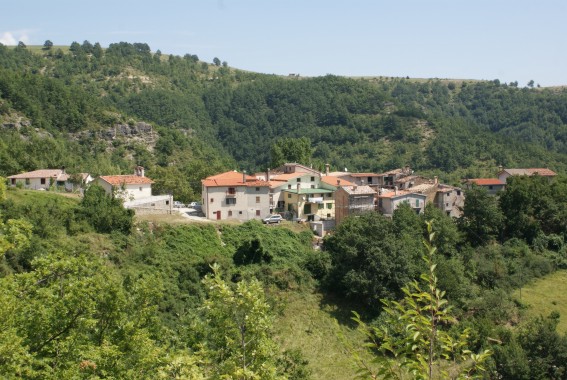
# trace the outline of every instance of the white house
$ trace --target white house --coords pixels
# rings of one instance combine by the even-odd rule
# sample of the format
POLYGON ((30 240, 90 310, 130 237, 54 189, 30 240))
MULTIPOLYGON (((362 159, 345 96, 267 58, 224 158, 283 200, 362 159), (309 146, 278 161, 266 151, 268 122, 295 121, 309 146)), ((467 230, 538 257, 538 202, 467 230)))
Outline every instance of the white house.
MULTIPOLYGON (((73 176, 65 172, 65 168, 59 169, 44 169, 13 175, 8 177, 9 185, 14 186, 21 184, 22 187, 27 189, 38 190, 42 189, 47 190, 52 186, 63 187, 68 191, 73 191, 75 183, 71 180, 73 176)), ((94 179, 87 173, 79 173, 82 179, 82 185, 86 185, 94 179)))
POLYGON ((152 193, 151 186, 154 182, 149 178, 144 176, 144 168, 140 166, 137 166, 134 175, 119 175, 101 176, 96 179, 97 184, 104 188, 107 194, 120 197, 125 201, 132 201, 151 197, 152 193))
POLYGON ((254 219, 261 219, 270 215, 270 201, 269 182, 235 171, 230 171, 205 178, 202 182, 202 210, 207 219, 216 220, 234 219, 244 221, 254 219))

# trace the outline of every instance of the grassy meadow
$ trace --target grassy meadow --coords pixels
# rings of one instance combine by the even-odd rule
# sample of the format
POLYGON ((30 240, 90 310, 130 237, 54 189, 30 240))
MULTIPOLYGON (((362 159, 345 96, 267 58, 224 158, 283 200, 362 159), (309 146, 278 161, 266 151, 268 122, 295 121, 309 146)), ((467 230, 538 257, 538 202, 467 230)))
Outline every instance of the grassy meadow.
POLYGON ((557 329, 560 334, 567 334, 567 270, 561 270, 539 279, 528 285, 514 292, 514 297, 522 302, 527 308, 526 312, 528 317, 536 317, 540 315, 547 316, 553 311, 559 311, 561 318, 557 329))

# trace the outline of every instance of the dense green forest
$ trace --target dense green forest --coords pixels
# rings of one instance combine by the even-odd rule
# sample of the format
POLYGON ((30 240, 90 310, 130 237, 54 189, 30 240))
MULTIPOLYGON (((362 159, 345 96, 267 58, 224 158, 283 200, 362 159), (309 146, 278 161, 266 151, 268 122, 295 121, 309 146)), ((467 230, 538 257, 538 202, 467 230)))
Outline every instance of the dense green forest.
MULTIPOLYGON (((321 296, 321 304, 312 306, 348 331, 369 333, 350 336, 336 354, 352 357, 350 377, 374 375, 397 354, 406 378, 417 377, 420 362, 402 359, 428 354, 423 345, 430 345, 434 364, 453 375, 463 369, 470 376, 489 379, 567 379, 567 338, 555 330, 564 317, 554 313, 533 319, 526 317, 528 306, 511 294, 540 276, 567 269, 567 177, 560 175, 551 182, 541 176, 510 178, 506 192, 494 198, 478 187, 467 192, 462 218, 452 219, 429 205, 422 216, 400 206, 391 219, 372 213, 346 220, 315 251, 312 232, 290 224, 267 227, 256 221, 239 224, 175 224, 142 222, 93 185, 80 200, 52 193, 7 189, 0 180, 0 375, 7 379, 323 379, 316 361, 325 359, 301 350, 300 342, 285 343, 277 330, 293 297, 321 296), (451 308, 438 307, 440 342, 394 322, 412 320, 410 306, 426 311, 414 298, 423 295, 451 308), (476 372, 472 353, 488 353, 476 372)), ((157 191, 170 191, 181 200, 198 200, 201 177, 226 169, 260 170, 275 164, 299 146, 298 160, 321 168, 328 161, 334 168, 379 172, 404 165, 455 182, 460 178, 493 175, 497 166, 549 167, 563 174, 567 166, 567 93, 561 89, 523 88, 494 81, 416 81, 406 78, 351 79, 333 76, 314 78, 287 78, 239 71, 219 62, 206 64, 193 55, 167 56, 143 43, 116 43, 106 49, 87 41, 65 48, 0 47, 0 176, 28 170, 65 166, 69 172, 130 173, 135 164, 146 167, 157 191)), ((331 349, 331 336, 320 336, 323 328, 305 321, 305 336, 331 349)), ((346 375, 342 367, 327 372, 346 375)))

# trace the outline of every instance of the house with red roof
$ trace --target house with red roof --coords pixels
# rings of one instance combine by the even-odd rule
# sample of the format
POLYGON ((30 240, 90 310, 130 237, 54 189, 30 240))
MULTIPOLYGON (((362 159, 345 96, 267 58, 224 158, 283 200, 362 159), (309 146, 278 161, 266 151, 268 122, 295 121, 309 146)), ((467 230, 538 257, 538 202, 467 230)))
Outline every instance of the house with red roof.
POLYGON ((236 171, 227 172, 208 177, 202 180, 202 211, 207 219, 216 220, 229 220, 231 219, 244 221, 254 219, 261 219, 270 215, 270 185, 268 181, 258 179, 254 176, 250 176, 236 171))
POLYGON ((155 182, 145 176, 144 168, 140 166, 137 166, 133 175, 110 175, 97 177, 96 182, 99 185, 104 188, 107 194, 117 196, 121 198, 126 202, 149 198, 152 196, 152 192, 151 185, 155 182))
POLYGON ((486 189, 489 195, 495 195, 499 192, 505 189, 506 183, 498 178, 478 178, 474 179, 468 179, 464 181, 465 187, 469 189, 474 186, 478 186, 486 189))

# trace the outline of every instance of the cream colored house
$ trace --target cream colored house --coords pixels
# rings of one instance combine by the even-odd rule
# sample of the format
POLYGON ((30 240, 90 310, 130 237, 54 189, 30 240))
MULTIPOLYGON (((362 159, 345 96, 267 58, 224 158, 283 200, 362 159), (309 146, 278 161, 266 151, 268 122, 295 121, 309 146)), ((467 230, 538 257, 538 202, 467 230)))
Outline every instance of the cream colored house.
POLYGON ((150 198, 152 195, 152 191, 151 186, 154 182, 149 178, 144 176, 144 167, 137 166, 134 175, 114 175, 97 177, 96 182, 99 185, 104 188, 107 194, 116 196, 121 198, 126 202, 138 200, 145 198, 150 198))
POLYGON ((392 216, 396 208, 402 204, 407 203, 415 212, 419 214, 423 213, 426 203, 427 195, 405 190, 393 190, 395 191, 384 192, 378 195, 378 209, 384 216, 392 216))
POLYGON ((244 221, 254 219, 263 219, 271 214, 270 205, 270 191, 268 181, 259 180, 255 177, 234 171, 230 171, 213 176, 208 177, 202 181, 202 210, 207 219, 216 220, 223 220, 232 219, 244 221))
MULTIPOLYGON (((65 168, 60 169, 44 169, 13 175, 8 177, 9 186, 17 186, 19 183, 24 189, 41 190, 46 190, 53 186, 64 188, 68 191, 72 191, 75 185, 71 181, 72 176, 65 172, 65 168)), ((85 185, 91 182, 94 179, 87 173, 78 173, 82 181, 81 185, 85 185)))

